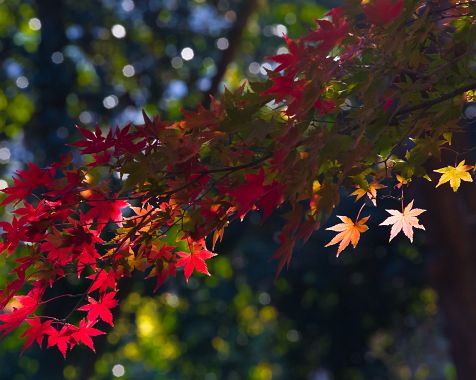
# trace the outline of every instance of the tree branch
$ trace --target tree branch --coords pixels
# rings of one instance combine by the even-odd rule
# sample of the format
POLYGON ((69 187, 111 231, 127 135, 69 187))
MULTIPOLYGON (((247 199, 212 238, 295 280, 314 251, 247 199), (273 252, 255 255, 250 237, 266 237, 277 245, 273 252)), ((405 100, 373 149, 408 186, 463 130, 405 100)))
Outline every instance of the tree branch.
POLYGON ((395 113, 395 116, 400 116, 405 115, 420 109, 428 108, 435 105, 455 97, 464 93, 468 91, 476 88, 476 81, 463 86, 458 88, 448 93, 434 99, 417 104, 413 106, 403 108, 395 113))
POLYGON ((211 101, 210 96, 218 93, 219 86, 224 76, 229 65, 232 61, 237 51, 241 41, 243 33, 250 17, 252 15, 257 3, 257 0, 245 0, 237 16, 237 19, 234 25, 230 30, 227 36, 229 43, 228 49, 224 51, 216 73, 212 80, 211 86, 208 92, 206 93, 202 102, 205 107, 209 106, 211 101))

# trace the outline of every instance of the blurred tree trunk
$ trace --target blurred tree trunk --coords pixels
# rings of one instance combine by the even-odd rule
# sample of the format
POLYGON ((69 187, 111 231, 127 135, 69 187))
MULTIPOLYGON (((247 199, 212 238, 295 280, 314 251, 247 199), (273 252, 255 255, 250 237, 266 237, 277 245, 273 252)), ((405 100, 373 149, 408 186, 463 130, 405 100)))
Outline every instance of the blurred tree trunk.
POLYGON ((450 188, 445 190, 427 193, 428 203, 431 204, 432 222, 428 224, 429 236, 437 247, 438 253, 430 269, 433 283, 439 295, 439 302, 445 321, 445 330, 450 343, 450 349, 457 371, 459 380, 470 380, 475 378, 476 374, 476 253, 474 249, 476 241, 472 227, 468 222, 475 214, 475 208, 459 196, 450 193, 450 188))
MULTIPOLYGON (((430 279, 438 294, 440 307, 444 318, 446 336, 449 341, 451 354, 459 380, 471 380, 476 379, 476 235, 474 230, 476 219, 476 185, 464 183, 456 194, 447 186, 434 190, 435 183, 428 183, 425 187, 425 197, 429 211, 427 227, 431 245, 435 248, 431 258, 430 271, 430 279)), ((451 163, 455 157, 450 153, 443 162, 451 163)), ((459 139, 471 144, 470 136, 466 135, 459 139)), ((469 148, 463 144, 457 144, 458 149, 469 148)), ((474 161, 466 156, 461 159, 465 158, 474 161)))
MULTIPOLYGON (((450 344, 450 351, 456 370, 458 380, 472 380, 476 378, 476 251, 476 235, 473 231, 476 219, 476 185, 464 183, 456 194, 448 185, 435 189, 435 183, 427 183, 425 187, 425 195, 427 206, 431 213, 427 227, 431 245, 435 248, 430 269, 430 279, 438 294, 440 308, 444 318, 445 332, 450 344)), ((454 139, 453 148, 461 153, 464 149, 472 148, 474 141, 469 131, 474 130, 475 123, 468 123, 454 139)), ((426 3, 427 7, 438 14, 440 9, 446 9, 451 2, 447 0, 431 0, 426 3)), ((446 165, 451 165, 453 161, 464 159, 474 162, 474 157, 455 157, 454 153, 445 151, 442 157, 442 162, 446 165)))
POLYGON ((63 63, 55 64, 52 60, 52 54, 56 52, 62 53, 67 41, 63 19, 65 12, 63 0, 36 0, 35 5, 42 25, 41 32, 41 41, 34 58, 34 65, 37 69, 32 78, 32 85, 36 89, 35 98, 35 112, 31 120, 24 128, 24 140, 26 147, 35 155, 35 161, 41 165, 45 164, 46 159, 53 161, 59 158, 60 154, 66 151, 65 143, 68 129, 71 130, 73 123, 67 112, 67 97, 75 84, 75 67, 65 56, 63 63), (60 70, 57 65, 62 65, 60 70), (64 129, 58 131, 59 127, 64 129))

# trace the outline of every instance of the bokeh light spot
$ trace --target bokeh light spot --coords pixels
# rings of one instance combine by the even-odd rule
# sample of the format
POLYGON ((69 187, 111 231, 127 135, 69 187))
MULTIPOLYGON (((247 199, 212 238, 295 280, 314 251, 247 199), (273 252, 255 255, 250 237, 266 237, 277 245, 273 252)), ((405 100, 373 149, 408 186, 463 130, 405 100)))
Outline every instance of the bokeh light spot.
POLYGON ((119 101, 118 100, 117 96, 113 95, 109 95, 103 99, 103 106, 107 109, 111 109, 117 106, 119 101))
POLYGON ((64 56, 62 52, 57 51, 53 53, 52 52, 51 58, 52 62, 56 64, 60 64, 64 62, 64 56))
POLYGON ((122 72, 125 77, 131 77, 135 75, 135 69, 133 65, 129 64, 128 64, 123 67, 122 72))
POLYGON ((115 38, 121 39, 125 37, 126 35, 126 30, 124 26, 120 24, 116 24, 112 26, 111 31, 111 32, 115 38))
POLYGON ((112 368, 112 372, 113 376, 118 377, 122 377, 125 373, 125 369, 123 365, 119 364, 115 364, 112 368))
POLYGON ((42 26, 41 21, 37 18, 31 18, 28 23, 29 28, 34 31, 36 31, 40 30, 42 26))
POLYGON ((229 42, 227 38, 223 37, 222 37, 218 39, 216 43, 218 49, 220 50, 224 50, 228 49, 229 45, 229 42))
POLYGON ((29 80, 24 76, 19 76, 16 80, 16 86, 21 89, 24 89, 28 87, 29 85, 29 80))
POLYGON ((194 57, 194 53, 193 49, 189 47, 184 47, 181 52, 181 56, 184 60, 189 61, 193 59, 194 57))

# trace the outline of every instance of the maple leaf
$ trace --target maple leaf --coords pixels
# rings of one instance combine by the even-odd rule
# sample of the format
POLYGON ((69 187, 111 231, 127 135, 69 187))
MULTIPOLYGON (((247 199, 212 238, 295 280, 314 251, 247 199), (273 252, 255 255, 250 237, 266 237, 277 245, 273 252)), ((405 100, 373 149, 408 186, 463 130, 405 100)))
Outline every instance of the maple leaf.
POLYGON ((146 145, 146 141, 144 140, 136 141, 134 134, 131 130, 131 126, 130 124, 123 128, 117 128, 114 133, 114 145, 115 151, 119 154, 125 153, 134 154, 142 150, 146 145))
POLYGON ((87 154, 103 152, 112 147, 114 144, 112 132, 111 128, 105 138, 102 136, 102 132, 99 126, 97 124, 94 132, 87 129, 76 126, 85 139, 76 142, 68 145, 77 147, 80 149, 82 154, 87 154))
POLYGON ((263 95, 274 94, 277 101, 281 101, 290 96, 296 99, 300 99, 306 83, 306 81, 302 80, 295 80, 293 76, 285 75, 287 76, 278 76, 271 78, 271 81, 275 83, 263 93, 263 95))
POLYGON ((303 39, 307 41, 319 42, 318 48, 321 54, 325 54, 340 43, 346 36, 349 30, 349 26, 344 16, 342 18, 343 8, 335 8, 327 13, 326 17, 330 17, 332 21, 322 19, 318 20, 315 20, 319 27, 318 29, 307 34, 303 39))
POLYGON ((276 208, 282 203, 284 186, 275 181, 269 185, 264 185, 265 175, 263 168, 256 174, 246 174, 245 177, 246 182, 229 191, 228 194, 233 197, 237 204, 237 215, 240 219, 242 221, 248 212, 255 209, 257 207, 263 210, 263 219, 267 219, 276 208))
POLYGON ((235 200, 239 206, 237 212, 239 218, 243 220, 246 215, 254 206, 257 199, 261 198, 265 191, 263 184, 264 178, 264 172, 262 169, 256 174, 246 174, 245 177, 246 182, 243 184, 238 186, 229 193, 235 200))
POLYGON ((285 266, 289 266, 291 261, 293 252, 296 242, 296 234, 301 224, 304 211, 301 205, 294 205, 294 209, 285 214, 286 223, 278 234, 277 239, 280 243, 280 247, 275 251, 274 256, 275 259, 279 260, 276 276, 280 273, 285 266))
POLYGON ((361 218, 355 222, 350 218, 346 216, 336 216, 343 222, 325 229, 328 230, 339 232, 325 247, 327 247, 339 243, 337 254, 337 258, 342 251, 351 243, 355 249, 358 243, 360 238, 360 234, 368 230, 368 226, 364 223, 368 222, 369 216, 361 218))
POLYGON ((113 326, 113 317, 110 309, 116 307, 118 303, 114 298, 117 292, 110 292, 101 297, 100 301, 96 301, 93 297, 88 297, 89 304, 81 306, 78 310, 81 311, 88 311, 87 319, 92 322, 97 321, 98 317, 105 322, 113 326))
POLYGON ((365 13, 370 22, 374 24, 382 26, 390 23, 399 16, 402 12, 404 4, 404 0, 399 0, 395 1, 391 0, 370 0, 363 8, 365 13))
POLYGON ((2 240, 3 240, 0 244, 0 253, 6 250, 8 255, 12 254, 15 250, 21 241, 28 241, 27 230, 22 222, 14 217, 13 217, 11 225, 9 222, 0 221, 0 228, 3 229, 2 240))
POLYGON ((91 337, 97 336, 105 334, 105 332, 99 330, 93 327, 96 322, 87 321, 83 319, 79 324, 79 328, 71 336, 73 340, 77 343, 81 342, 88 347, 95 353, 95 350, 93 341, 91 337))
POLYGON ((187 282, 195 268, 198 272, 211 276, 210 275, 205 261, 217 255, 205 248, 204 242, 200 243, 192 242, 191 247, 191 253, 177 251, 177 255, 181 258, 177 260, 176 267, 184 267, 184 274, 187 282))
POLYGON ((274 182, 270 185, 264 187, 264 194, 261 198, 257 203, 258 207, 263 210, 263 221, 267 219, 279 206, 283 200, 283 188, 285 187, 277 182, 274 182))
POLYGON ((280 245, 273 255, 275 259, 279 260, 277 271, 276 276, 282 271, 284 267, 289 265, 291 261, 294 248, 297 240, 293 237, 295 236, 291 237, 284 235, 282 231, 278 236, 278 240, 280 241, 280 245))
POLYGON ((408 237, 411 242, 413 242, 413 227, 420 229, 425 230, 424 226, 419 224, 418 216, 427 210, 417 208, 413 209, 413 200, 404 208, 403 212, 396 210, 391 209, 386 211, 392 215, 385 220, 379 225, 392 225, 389 241, 391 241, 399 232, 403 230, 404 234, 408 237))
POLYGON ((40 244, 40 250, 47 253, 47 259, 51 262, 63 266, 70 262, 71 262, 71 248, 64 243, 64 239, 62 234, 60 231, 53 227, 51 233, 47 236, 46 241, 40 244))
POLYGON ((20 303, 21 307, 14 306, 12 313, 2 314, 0 316, 0 321, 4 323, 0 327, 0 331, 4 331, 3 335, 7 334, 17 327, 25 320, 27 316, 33 313, 37 308, 39 304, 40 299, 44 290, 39 288, 33 288, 27 295, 23 296, 18 296, 14 297, 14 301, 20 303))
POLYGON ((331 112, 336 108, 336 104, 333 100, 323 99, 324 100, 319 99, 315 101, 314 106, 315 108, 319 110, 319 115, 323 116, 331 112))
POLYGON ((436 187, 438 187, 444 183, 449 182, 452 189, 455 193, 459 188, 462 180, 468 182, 473 182, 472 177, 468 171, 474 167, 469 165, 465 165, 465 160, 462 160, 456 167, 450 166, 435 170, 433 171, 442 174, 436 187))
POLYGON ((122 214, 121 209, 130 206, 126 200, 116 199, 114 194, 111 199, 107 198, 104 194, 95 193, 88 199, 87 204, 91 207, 84 216, 84 220, 86 223, 96 219, 97 223, 97 230, 102 231, 106 224, 111 220, 118 225, 122 227, 122 214))
POLYGON ((54 328, 48 338, 48 342, 47 347, 49 348, 57 345, 58 350, 62 353, 63 357, 66 358, 66 353, 68 348, 72 348, 75 344, 75 342, 72 338, 72 334, 76 332, 77 328, 74 326, 67 324, 65 324, 59 331, 54 328))
POLYGON ((112 269, 111 268, 109 272, 103 268, 98 274, 96 273, 86 277, 87 278, 93 281, 89 290, 88 289, 88 293, 92 293, 94 291, 98 289, 100 293, 105 293, 109 287, 113 290, 116 290, 117 278, 121 276, 112 269))
POLYGON ((30 162, 28 168, 24 170, 17 170, 16 174, 18 178, 13 178, 14 186, 11 186, 0 191, 7 194, 9 195, 0 203, 0 205, 5 205, 15 201, 18 202, 30 196, 35 188, 43 186, 48 187, 52 185, 53 181, 54 169, 51 168, 47 169, 42 169, 30 162))
POLYGON ((377 182, 372 182, 367 189, 358 186, 356 190, 349 195, 354 196, 356 196, 356 201, 360 199, 366 194, 371 201, 376 207, 377 197, 377 190, 380 189, 387 187, 377 182))
POLYGON ((48 320, 42 323, 38 316, 34 316, 34 318, 28 319, 25 321, 31 326, 19 337, 28 337, 23 347, 22 352, 32 344, 36 340, 39 346, 42 346, 43 339, 45 335, 49 335, 55 333, 56 330, 51 326, 51 320, 48 320))
POLYGON ((396 178, 398 182, 395 186, 395 188, 401 189, 404 185, 408 185, 411 181, 411 178, 404 178, 400 175, 398 174, 397 173, 396 178))
POLYGON ((45 214, 49 211, 49 207, 46 206, 45 200, 41 200, 38 204, 36 208, 31 204, 23 200, 24 206, 13 211, 14 214, 22 216, 20 218, 20 222, 35 222, 40 221, 44 214, 45 214))
POLYGON ((300 41, 294 41, 284 34, 284 38, 287 45, 288 53, 265 57, 279 64, 272 72, 278 73, 281 71, 297 65, 302 61, 302 55, 304 54, 304 50, 299 42, 300 41))
POLYGON ((92 244, 87 244, 83 243, 79 248, 79 256, 77 264, 78 278, 79 278, 84 268, 88 265, 94 270, 96 269, 97 259, 100 259, 100 255, 92 244))

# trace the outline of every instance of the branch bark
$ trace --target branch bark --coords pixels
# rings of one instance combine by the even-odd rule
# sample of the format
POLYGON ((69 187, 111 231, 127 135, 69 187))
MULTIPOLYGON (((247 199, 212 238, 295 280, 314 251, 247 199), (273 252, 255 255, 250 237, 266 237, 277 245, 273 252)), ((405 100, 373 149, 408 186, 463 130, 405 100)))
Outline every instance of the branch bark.
POLYGON ((406 107, 396 112, 395 116, 400 116, 408 114, 417 110, 424 109, 435 105, 463 94, 468 91, 472 90, 476 88, 476 81, 460 87, 448 93, 444 94, 437 98, 427 101, 418 104, 410 107, 406 107))
POLYGON ((211 86, 209 90, 205 95, 202 101, 205 107, 209 106, 211 101, 210 96, 213 96, 217 94, 219 90, 219 86, 224 76, 229 65, 233 60, 238 49, 245 29, 252 14, 256 7, 257 1, 255 0, 245 0, 240 11, 237 16, 236 22, 229 32, 227 38, 229 42, 229 47, 224 52, 222 56, 215 75, 212 80, 211 86))

